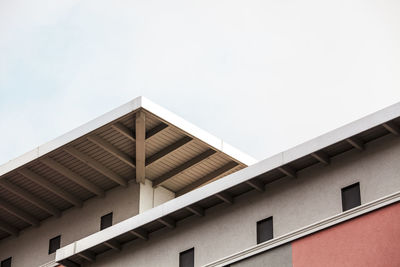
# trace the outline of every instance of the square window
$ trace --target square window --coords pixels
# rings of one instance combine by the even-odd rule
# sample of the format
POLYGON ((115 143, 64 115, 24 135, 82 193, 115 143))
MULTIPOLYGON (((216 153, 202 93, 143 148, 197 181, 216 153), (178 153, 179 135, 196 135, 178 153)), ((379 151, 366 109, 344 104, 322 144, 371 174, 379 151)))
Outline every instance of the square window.
POLYGON ((342 199, 342 207, 343 211, 345 211, 361 205, 360 188, 359 182, 355 184, 351 185, 341 189, 342 199))
POLYGON ((11 267, 11 262, 12 258, 10 257, 2 261, 1 262, 1 267, 11 267))
POLYGON ((110 213, 105 215, 101 217, 100 230, 102 230, 111 226, 112 226, 113 213, 112 212, 110 213))
POLYGON ((268 240, 273 239, 273 218, 272 216, 270 217, 265 219, 257 222, 257 244, 264 242, 268 240))
POLYGON ((49 240, 49 249, 48 254, 52 254, 52 253, 56 252, 56 250, 60 248, 61 237, 60 235, 58 236, 53 238, 49 240))
POLYGON ((194 267, 194 248, 192 248, 190 249, 180 253, 179 262, 179 267, 194 267))

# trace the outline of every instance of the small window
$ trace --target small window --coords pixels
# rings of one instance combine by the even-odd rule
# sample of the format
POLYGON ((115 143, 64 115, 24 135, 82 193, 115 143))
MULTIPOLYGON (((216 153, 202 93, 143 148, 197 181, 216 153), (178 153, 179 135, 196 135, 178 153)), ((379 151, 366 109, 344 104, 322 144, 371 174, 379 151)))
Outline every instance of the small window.
POLYGON ((342 205, 343 211, 345 211, 361 205, 360 188, 359 183, 357 183, 344 188, 343 187, 341 191, 342 195, 342 205))
POLYGON ((112 212, 110 213, 105 215, 101 217, 100 230, 102 230, 111 226, 112 226, 112 222, 113 214, 112 212))
POLYGON ((50 238, 49 245, 49 250, 48 254, 52 254, 52 253, 56 252, 56 250, 60 248, 61 237, 60 235, 56 237, 55 237, 51 239, 50 238))
POLYGON ((268 240, 273 239, 273 219, 274 218, 270 217, 263 220, 257 222, 257 244, 264 242, 268 240))
POLYGON ((190 249, 180 253, 179 263, 179 267, 194 267, 194 248, 192 248, 190 249))
POLYGON ((1 267, 11 267, 11 263, 12 259, 11 257, 6 259, 2 261, 1 262, 1 267))

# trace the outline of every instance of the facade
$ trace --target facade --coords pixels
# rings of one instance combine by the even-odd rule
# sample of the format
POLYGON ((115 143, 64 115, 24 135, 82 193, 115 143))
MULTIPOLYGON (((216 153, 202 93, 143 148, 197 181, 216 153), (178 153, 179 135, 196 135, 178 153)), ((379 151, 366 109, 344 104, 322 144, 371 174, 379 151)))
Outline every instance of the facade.
POLYGON ((259 162, 147 100, 140 97, 71 132, 0 167, 0 267, 41 266, 178 266, 183 267, 202 266, 400 266, 400 177, 400 138, 400 103, 389 107, 296 147, 259 162))

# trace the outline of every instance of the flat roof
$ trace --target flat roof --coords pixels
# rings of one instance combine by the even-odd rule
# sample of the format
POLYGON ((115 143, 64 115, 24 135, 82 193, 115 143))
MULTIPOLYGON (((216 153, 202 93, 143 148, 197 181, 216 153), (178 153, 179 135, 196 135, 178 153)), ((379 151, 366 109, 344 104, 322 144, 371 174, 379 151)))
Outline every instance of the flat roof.
POLYGON ((316 164, 328 164, 332 158, 353 149, 363 150, 369 142, 389 134, 400 135, 400 102, 386 108, 290 149, 277 154, 248 167, 238 171, 151 209, 112 226, 100 232, 95 233, 57 250, 56 255, 56 261, 68 266, 74 266, 72 262, 86 261, 85 252, 95 256, 106 251, 106 245, 111 242, 124 243, 136 239, 139 233, 154 231, 154 224, 158 223, 160 227, 174 227, 176 222, 187 217, 204 213, 204 210, 221 203, 233 203, 235 197, 251 190, 263 191, 267 183, 286 177, 295 177, 299 171, 316 164))

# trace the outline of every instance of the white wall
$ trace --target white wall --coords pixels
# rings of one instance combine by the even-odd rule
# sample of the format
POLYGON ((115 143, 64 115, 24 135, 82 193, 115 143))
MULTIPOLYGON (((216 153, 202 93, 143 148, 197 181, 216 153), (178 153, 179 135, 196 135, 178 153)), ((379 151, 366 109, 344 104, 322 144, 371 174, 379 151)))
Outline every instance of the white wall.
POLYGON ((131 182, 127 188, 118 187, 107 192, 105 198, 94 198, 87 201, 82 208, 73 208, 64 212, 60 218, 51 218, 42 222, 38 228, 29 228, 21 232, 18 237, 11 237, 4 240, 0 241, 0 261, 12 256, 12 267, 25 267, 38 266, 55 259, 55 254, 48 255, 49 238, 50 239, 61 234, 61 246, 64 246, 93 233, 99 231, 100 223, 100 217, 110 212, 113 212, 113 224, 138 214, 139 185, 131 182))

